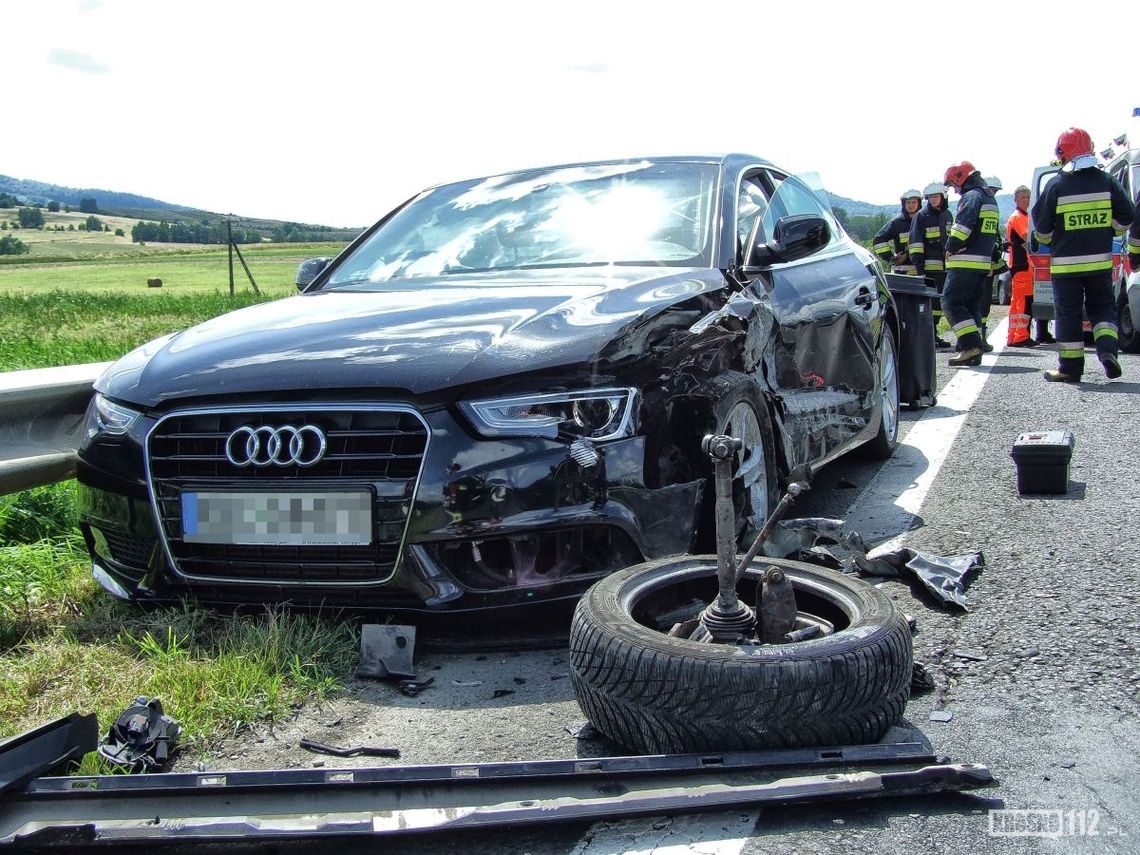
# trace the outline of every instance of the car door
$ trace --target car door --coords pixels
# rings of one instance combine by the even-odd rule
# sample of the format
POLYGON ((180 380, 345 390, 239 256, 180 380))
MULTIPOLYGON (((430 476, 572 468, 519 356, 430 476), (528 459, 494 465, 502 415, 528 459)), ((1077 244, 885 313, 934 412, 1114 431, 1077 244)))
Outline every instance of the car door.
POLYGON ((832 232, 828 245, 804 259, 770 265, 750 286, 767 289, 780 328, 776 349, 777 382, 784 402, 791 439, 792 464, 820 462, 836 455, 867 425, 873 409, 876 375, 873 332, 878 328, 882 308, 878 303, 878 282, 873 270, 857 255, 839 225, 802 180, 768 169, 760 176, 768 192, 768 203, 763 215, 766 237, 773 237, 776 223, 783 216, 806 214, 825 218, 832 232))

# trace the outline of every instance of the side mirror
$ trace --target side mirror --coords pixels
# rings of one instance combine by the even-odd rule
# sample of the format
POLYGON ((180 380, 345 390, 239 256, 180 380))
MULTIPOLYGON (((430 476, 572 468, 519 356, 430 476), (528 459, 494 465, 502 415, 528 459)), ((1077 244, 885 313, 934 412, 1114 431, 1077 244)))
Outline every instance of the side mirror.
POLYGON ((295 283, 299 290, 302 290, 310 284, 328 265, 332 259, 331 257, 318 257, 305 260, 298 266, 295 283))
POLYGON ((789 262, 811 255, 828 244, 831 238, 831 230, 826 220, 822 216, 804 214, 781 217, 775 224, 773 239, 766 242, 758 241, 759 220, 749 241, 749 255, 745 263, 745 272, 749 273, 777 262, 789 262))

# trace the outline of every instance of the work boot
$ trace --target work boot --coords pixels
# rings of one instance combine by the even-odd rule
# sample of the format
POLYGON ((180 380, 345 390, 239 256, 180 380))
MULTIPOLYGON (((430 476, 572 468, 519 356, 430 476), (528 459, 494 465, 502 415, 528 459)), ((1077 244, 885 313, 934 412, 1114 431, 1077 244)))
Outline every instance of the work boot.
POLYGON ((1038 342, 1030 338, 1020 342, 1008 343, 1006 347, 1017 348, 1032 348, 1037 346, 1038 342))
POLYGON ((964 350, 949 358, 948 363, 949 367, 965 367, 980 366, 983 352, 980 347, 976 347, 964 350))
POLYGON ((1106 354, 1101 357, 1101 361, 1107 378, 1111 380, 1117 379, 1122 376, 1122 369, 1116 355, 1112 354, 1106 354))
POLYGON ((979 329, 981 340, 981 347, 984 353, 988 353, 993 352, 994 348, 987 340, 987 326, 983 323, 979 329))
POLYGON ((934 342, 936 349, 948 349, 954 346, 940 337, 936 336, 934 342))
POLYGON ((1054 369, 1043 372, 1043 376, 1046 381, 1053 382, 1070 383, 1074 384, 1080 382, 1080 377, 1062 372, 1054 369))
POLYGON ((1039 331, 1037 339, 1038 343, 1043 344, 1052 344, 1056 343, 1056 338, 1046 330, 1044 331, 1039 331))

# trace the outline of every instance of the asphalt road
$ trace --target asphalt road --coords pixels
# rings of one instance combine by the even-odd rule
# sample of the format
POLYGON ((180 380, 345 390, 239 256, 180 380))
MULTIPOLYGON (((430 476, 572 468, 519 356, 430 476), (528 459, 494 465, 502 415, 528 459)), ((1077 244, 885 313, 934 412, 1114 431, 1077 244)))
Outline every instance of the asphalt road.
MULTIPOLYGON (((923 499, 905 544, 941 555, 983 551, 987 567, 968 587, 969 612, 940 611, 899 581, 884 582, 881 588, 918 621, 914 658, 929 665, 937 690, 911 698, 906 717, 945 756, 990 766, 1001 785, 974 795, 939 796, 547 827, 540 831, 496 832, 400 843, 403 852, 640 852, 809 853, 1140 852, 1140 723, 1140 633, 1138 431, 1140 408, 1140 356, 1123 355, 1124 379, 1108 384, 1090 353, 1086 382, 1077 387, 1043 382, 1040 372, 1055 365, 1055 348, 1000 351, 989 368, 965 369, 987 375, 977 399, 962 413, 943 407, 903 413, 905 433, 920 420, 960 420, 960 430, 923 499), (1067 495, 1019 497, 1010 450, 1020 432, 1067 429, 1077 436, 1067 495), (1060 811, 1063 833, 1053 838, 992 836, 991 809, 1060 811), (953 713, 948 723, 929 720, 935 710, 953 713)), ((359 765, 359 761, 318 758, 296 747, 303 734, 338 744, 389 744, 402 748, 401 763, 449 763, 595 756, 615 750, 603 740, 579 741, 566 730, 582 720, 569 684, 567 656, 558 648, 507 653, 416 653, 417 671, 437 678, 433 688, 411 699, 384 683, 355 682, 349 695, 320 710, 305 710, 287 726, 227 746, 205 764, 211 769, 359 765)), ((823 472, 795 510, 801 516, 842 516, 859 503, 874 500, 880 465, 844 459, 823 472)), ((940 390, 955 372, 941 366, 940 390)), ((897 491, 897 478, 881 488, 897 491)))

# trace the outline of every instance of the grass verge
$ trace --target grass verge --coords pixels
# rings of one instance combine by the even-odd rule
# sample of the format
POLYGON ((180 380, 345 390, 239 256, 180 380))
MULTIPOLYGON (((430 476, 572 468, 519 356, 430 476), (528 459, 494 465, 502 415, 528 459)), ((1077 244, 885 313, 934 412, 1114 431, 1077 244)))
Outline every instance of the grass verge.
MULTIPOLYGON (((113 601, 94 583, 80 542, 69 539, 0 546, 0 738, 18 733, 74 711, 97 713, 103 733, 137 695, 161 698, 166 711, 183 724, 182 749, 205 754, 213 742, 256 723, 285 719, 304 703, 318 701, 337 693, 357 658, 358 634, 352 621, 275 609, 253 614, 227 614, 191 606, 145 611, 113 601)), ((84 760, 81 773, 107 771, 93 754, 84 760)))

